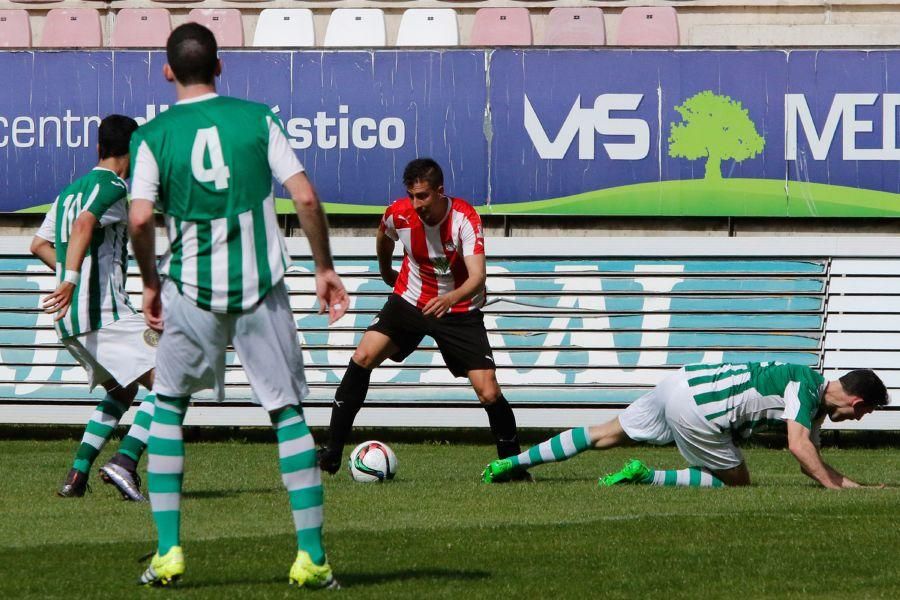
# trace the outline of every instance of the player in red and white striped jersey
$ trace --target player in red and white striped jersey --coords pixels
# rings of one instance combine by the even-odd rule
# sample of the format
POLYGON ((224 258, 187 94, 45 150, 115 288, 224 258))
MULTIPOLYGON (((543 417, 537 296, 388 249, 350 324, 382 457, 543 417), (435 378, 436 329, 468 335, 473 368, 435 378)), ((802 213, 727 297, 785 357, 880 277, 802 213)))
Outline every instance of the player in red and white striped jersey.
MULTIPOLYGON (((394 202, 385 213, 379 228, 379 238, 385 236, 396 242, 400 241, 406 251, 399 275, 394 284, 394 293, 412 305, 424 311, 430 302, 440 296, 449 294, 463 286, 470 277, 465 257, 484 257, 484 242, 480 218, 473 207, 460 198, 449 198, 445 196, 435 203, 437 214, 438 224, 430 225, 421 217, 410 198, 403 198, 394 202)), ((483 286, 470 298, 461 298, 449 310, 450 314, 463 313, 480 308, 484 302, 483 286)), ((380 239, 378 243, 393 246, 389 241, 380 239)), ((475 259, 482 262, 482 258, 475 259)))
MULTIPOLYGON (((353 355, 336 394, 332 411, 328 444, 318 452, 321 469, 334 473, 340 467, 343 449, 356 415, 365 400, 372 370, 388 358, 400 362, 411 354, 426 335, 434 339, 450 371, 457 377, 468 377, 487 414, 500 458, 517 454, 519 447, 514 414, 499 387, 492 353, 480 308, 484 305, 486 272, 483 233, 480 218, 472 206, 463 200, 445 195, 441 168, 434 160, 424 158, 412 161, 405 168, 403 180, 408 196, 394 202, 386 211, 376 234, 376 249, 382 279, 393 288, 393 293, 367 330, 353 355), (393 268, 392 257, 397 240, 404 246, 404 259, 399 273, 393 268)), ((525 470, 512 473, 513 478, 530 478, 525 470)))

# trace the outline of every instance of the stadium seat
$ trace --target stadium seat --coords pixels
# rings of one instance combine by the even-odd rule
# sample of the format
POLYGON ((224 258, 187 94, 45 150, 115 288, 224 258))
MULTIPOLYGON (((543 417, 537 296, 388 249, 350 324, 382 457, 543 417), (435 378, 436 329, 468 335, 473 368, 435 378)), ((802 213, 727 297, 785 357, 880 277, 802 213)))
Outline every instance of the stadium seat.
POLYGON ((151 9, 123 9, 116 13, 116 18, 110 41, 110 46, 122 48, 147 47, 164 47, 171 30, 170 15, 168 9, 158 8, 151 9))
POLYGON ((560 7, 551 9, 546 24, 545 45, 560 46, 582 46, 605 45, 606 41, 604 15, 600 8, 587 7, 575 8, 565 8, 560 7))
POLYGON ((324 47, 380 47, 386 45, 386 33, 383 9, 343 9, 339 8, 332 11, 327 27, 324 42, 324 47))
POLYGON ((44 47, 73 47, 94 48, 102 46, 102 32, 99 13, 96 9, 88 8, 75 8, 73 9, 51 9, 45 18, 41 42, 37 46, 44 47))
POLYGON ((459 39, 456 10, 450 9, 409 9, 404 12, 401 19, 396 46, 421 46, 446 47, 459 45, 459 39))
POLYGON ((0 47, 7 47, 25 48, 31 46, 31 32, 29 19, 27 10, 22 9, 13 9, 9 10, 0 10, 0 47))
POLYGON ((523 46, 532 44, 532 31, 528 8, 483 8, 476 11, 475 18, 471 33, 470 46, 523 46))
POLYGON ((243 28, 240 9, 192 9, 188 15, 188 21, 199 23, 207 27, 214 33, 218 45, 222 47, 239 47, 244 45, 243 28))
POLYGON ((256 47, 310 47, 315 45, 315 39, 312 10, 306 9, 265 9, 260 14, 257 22, 252 45, 256 47))
POLYGON ((674 7, 628 7, 623 10, 618 26, 616 45, 639 46, 677 46, 679 42, 679 34, 676 11, 674 7))

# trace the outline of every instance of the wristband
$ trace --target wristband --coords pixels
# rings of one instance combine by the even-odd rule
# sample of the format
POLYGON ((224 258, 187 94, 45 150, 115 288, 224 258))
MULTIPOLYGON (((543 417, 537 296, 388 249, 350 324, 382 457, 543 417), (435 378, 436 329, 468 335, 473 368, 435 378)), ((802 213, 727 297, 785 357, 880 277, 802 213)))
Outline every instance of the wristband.
POLYGON ((63 282, 69 283, 73 285, 73 286, 77 286, 80 280, 80 271, 66 270, 64 275, 63 282))

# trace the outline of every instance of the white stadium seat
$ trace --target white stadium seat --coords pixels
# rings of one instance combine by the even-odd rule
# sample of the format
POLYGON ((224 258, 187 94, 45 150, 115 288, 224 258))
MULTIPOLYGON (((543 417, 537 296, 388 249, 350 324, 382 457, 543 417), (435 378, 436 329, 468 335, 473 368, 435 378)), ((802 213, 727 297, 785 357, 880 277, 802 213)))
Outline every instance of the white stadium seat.
POLYGON ((409 9, 404 12, 401 19, 396 46, 400 47, 417 46, 450 47, 459 45, 459 37, 456 11, 452 9, 409 9))
POLYGON ((253 47, 311 47, 315 45, 315 37, 312 11, 308 9, 265 9, 260 13, 255 30, 253 42, 253 47))
POLYGON ((386 33, 383 9, 344 9, 340 8, 332 11, 328 24, 323 45, 327 47, 382 47, 386 45, 386 33))

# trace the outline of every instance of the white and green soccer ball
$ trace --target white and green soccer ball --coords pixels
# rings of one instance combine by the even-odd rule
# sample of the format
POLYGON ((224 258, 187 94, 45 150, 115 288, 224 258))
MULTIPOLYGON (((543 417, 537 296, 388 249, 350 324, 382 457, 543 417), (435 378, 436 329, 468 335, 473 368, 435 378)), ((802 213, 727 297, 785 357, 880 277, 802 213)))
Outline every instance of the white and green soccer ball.
POLYGON ((355 481, 364 483, 386 481, 394 478, 397 468, 397 457, 387 444, 373 440, 361 443, 351 453, 349 459, 349 469, 352 477, 355 481))

